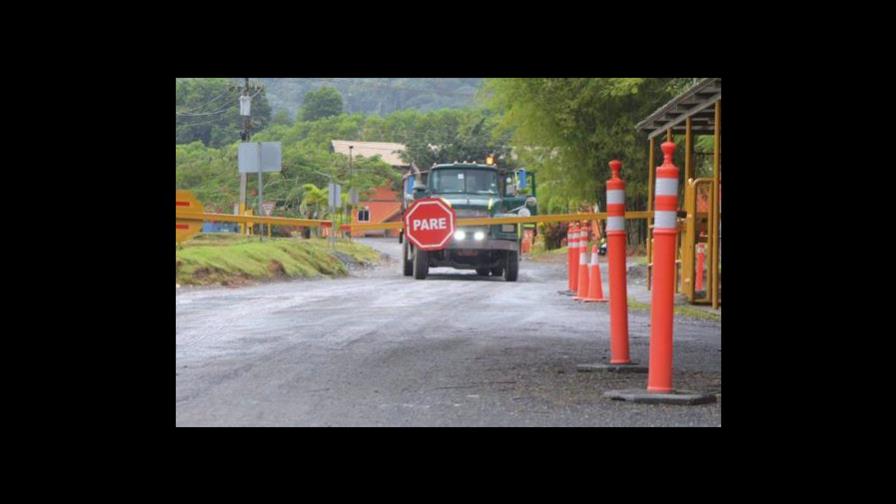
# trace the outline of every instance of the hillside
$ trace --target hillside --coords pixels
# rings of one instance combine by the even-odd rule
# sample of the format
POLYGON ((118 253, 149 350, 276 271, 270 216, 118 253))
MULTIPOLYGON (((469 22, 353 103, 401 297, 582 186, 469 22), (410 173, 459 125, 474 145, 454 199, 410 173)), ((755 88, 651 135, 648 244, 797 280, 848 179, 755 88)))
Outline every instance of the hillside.
POLYGON ((270 79, 259 79, 265 84, 267 97, 274 113, 285 109, 291 119, 295 119, 296 112, 301 106, 305 93, 323 86, 334 86, 342 95, 347 113, 357 113, 386 115, 397 110, 408 109, 427 111, 445 108, 463 108, 473 105, 475 95, 482 81, 480 78, 294 78, 270 79))

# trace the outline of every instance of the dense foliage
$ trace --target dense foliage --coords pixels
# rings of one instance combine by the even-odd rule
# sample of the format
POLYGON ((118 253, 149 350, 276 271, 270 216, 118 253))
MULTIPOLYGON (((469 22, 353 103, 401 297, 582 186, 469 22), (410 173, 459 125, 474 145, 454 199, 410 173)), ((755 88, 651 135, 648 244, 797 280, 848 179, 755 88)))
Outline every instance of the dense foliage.
MULTIPOLYGON (((627 181, 627 206, 632 209, 647 209, 648 153, 646 134, 635 131, 635 125, 693 83, 693 79, 597 78, 578 78, 566 79, 549 78, 545 79, 486 79, 480 98, 502 118, 493 134, 511 133, 511 143, 521 163, 538 172, 539 198, 550 213, 584 210, 597 203, 602 211, 605 207, 605 182, 610 176, 608 162, 616 158, 623 162, 622 176, 627 181)), ((683 165, 683 146, 677 149, 675 163, 683 165)), ((707 147, 707 138, 697 140, 698 153, 707 147)), ((644 229, 637 233, 643 238, 644 229)), ((662 162, 659 153, 656 162, 662 162)))
POLYGON ((313 78, 286 78, 282 79, 260 79, 265 84, 271 105, 275 111, 284 110, 293 118, 297 117, 307 93, 325 86, 330 86, 338 90, 344 101, 344 110, 349 113, 388 115, 399 110, 412 109, 426 112, 446 108, 466 108, 474 105, 474 98, 482 80, 478 78, 341 78, 335 79, 313 78))
POLYGON ((339 115, 343 110, 343 102, 342 97, 335 88, 326 86, 306 93, 303 100, 302 113, 302 120, 307 121, 313 121, 321 118, 339 115))

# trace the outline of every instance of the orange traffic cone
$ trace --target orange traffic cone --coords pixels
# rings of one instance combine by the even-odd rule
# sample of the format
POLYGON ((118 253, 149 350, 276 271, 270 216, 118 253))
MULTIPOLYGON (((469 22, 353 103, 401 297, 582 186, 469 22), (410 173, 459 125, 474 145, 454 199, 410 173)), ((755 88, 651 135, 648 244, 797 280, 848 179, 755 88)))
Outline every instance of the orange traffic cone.
POLYGON ((524 233, 524 236, 521 243, 521 253, 527 254, 531 251, 532 241, 532 234, 530 230, 526 230, 524 233))
POLYGON ((598 257, 598 246, 594 245, 592 251, 591 258, 590 277, 588 283, 589 285, 588 296, 582 300, 586 302, 606 302, 609 300, 603 297, 602 285, 598 257))
POLYGON ((587 298, 589 285, 589 275, 588 271, 589 267, 588 262, 587 241, 582 241, 581 244, 578 276, 577 281, 577 293, 573 300, 581 301, 587 298))

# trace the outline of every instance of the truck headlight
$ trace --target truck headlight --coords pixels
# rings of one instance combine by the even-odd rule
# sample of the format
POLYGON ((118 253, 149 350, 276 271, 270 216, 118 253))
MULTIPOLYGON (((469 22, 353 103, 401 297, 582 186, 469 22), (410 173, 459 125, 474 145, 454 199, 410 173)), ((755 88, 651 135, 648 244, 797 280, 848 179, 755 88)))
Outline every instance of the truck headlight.
POLYGON ((461 230, 457 230, 454 234, 454 239, 457 240, 464 240, 466 236, 466 235, 465 231, 461 230))
POLYGON ((474 240, 480 241, 484 239, 485 237, 485 233, 481 231, 476 231, 474 234, 474 240))

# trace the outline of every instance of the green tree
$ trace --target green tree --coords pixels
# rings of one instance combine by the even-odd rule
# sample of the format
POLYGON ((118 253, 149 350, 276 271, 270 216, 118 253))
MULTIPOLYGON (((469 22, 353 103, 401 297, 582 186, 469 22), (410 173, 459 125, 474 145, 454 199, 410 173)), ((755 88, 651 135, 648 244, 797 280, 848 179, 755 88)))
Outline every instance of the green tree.
POLYGON ((414 162, 421 168, 430 166, 434 163, 448 163, 456 161, 471 161, 483 162, 487 154, 494 153, 505 165, 510 164, 509 133, 494 135, 493 113, 485 109, 467 110, 450 109, 432 112, 421 116, 407 133, 406 149, 401 158, 406 162, 414 162))
POLYGON ((550 79, 487 79, 479 98, 502 117, 495 132, 511 132, 511 142, 521 162, 538 173, 539 199, 559 202, 566 199, 574 209, 597 202, 605 210, 605 181, 610 177, 608 162, 615 158, 623 161, 623 177, 627 181, 628 208, 643 209, 647 206, 647 136, 635 130, 635 125, 676 94, 691 79, 597 78, 550 79))
POLYGON ((540 169, 540 183, 546 183, 559 194, 592 202, 604 192, 604 182, 609 175, 608 160, 615 158, 622 160, 630 192, 633 196, 647 198, 646 135, 635 131, 634 125, 676 94, 689 79, 491 79, 487 81, 488 102, 504 112, 501 126, 513 131, 512 142, 519 155, 540 169))
POLYGON ((279 110, 273 117, 271 121, 271 125, 288 125, 291 123, 288 112, 285 110, 279 110))
MULTIPOLYGON (((327 216, 328 196, 328 189, 325 187, 318 187, 313 184, 307 183, 302 185, 303 196, 300 207, 300 211, 305 218, 312 219, 323 219, 327 216)), ((310 237, 310 231, 306 227, 305 236, 306 238, 310 237)), ((319 234, 319 231, 314 232, 319 234)), ((314 229, 319 230, 319 228, 314 229)))
POLYGON ((302 185, 303 194, 301 203, 300 210, 305 217, 311 219, 322 219, 327 215, 328 193, 328 189, 324 187, 318 187, 313 184, 308 183, 302 185))
POLYGON ((304 121, 314 121, 322 118, 339 115, 343 110, 343 102, 341 94, 334 87, 324 86, 315 91, 311 91, 305 94, 303 102, 302 112, 301 116, 304 121))

